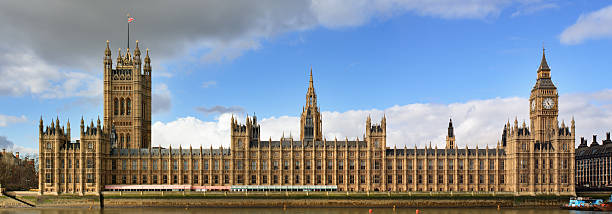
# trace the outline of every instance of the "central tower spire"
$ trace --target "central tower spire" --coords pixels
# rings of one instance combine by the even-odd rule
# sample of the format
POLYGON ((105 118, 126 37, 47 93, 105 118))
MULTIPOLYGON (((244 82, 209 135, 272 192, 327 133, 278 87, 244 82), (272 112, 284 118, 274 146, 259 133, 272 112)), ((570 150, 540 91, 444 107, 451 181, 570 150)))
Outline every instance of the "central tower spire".
POLYGON ((455 141, 454 128, 452 121, 452 119, 449 120, 448 133, 446 139, 446 149, 455 149, 456 147, 455 141))
POLYGON ((304 142, 307 141, 322 141, 322 133, 321 129, 322 125, 320 112, 317 103, 316 95, 313 80, 312 69, 311 67, 310 72, 309 87, 307 91, 306 98, 306 104, 303 108, 300 125, 301 132, 300 133, 300 140, 304 142))

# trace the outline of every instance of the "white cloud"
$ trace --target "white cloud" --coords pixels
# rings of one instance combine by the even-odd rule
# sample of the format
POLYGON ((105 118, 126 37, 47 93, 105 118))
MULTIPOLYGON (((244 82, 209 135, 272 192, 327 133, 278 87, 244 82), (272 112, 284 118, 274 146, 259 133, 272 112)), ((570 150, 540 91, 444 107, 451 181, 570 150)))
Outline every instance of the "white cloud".
POLYGON ((581 15, 575 23, 567 28, 561 33, 560 38, 561 43, 566 44, 577 44, 581 43, 586 40, 591 39, 597 39, 601 38, 612 37, 612 5, 596 11, 586 14, 581 15))
MULTIPOLYGON (((431 140, 432 145, 443 146, 447 130, 448 120, 452 115, 458 145, 481 146, 495 146, 500 139, 503 126, 509 119, 512 124, 516 116, 521 124, 524 119, 529 126, 528 103, 527 98, 513 97, 470 101, 461 103, 443 104, 412 104, 400 106, 393 106, 386 109, 354 110, 343 112, 322 112, 323 126, 323 133, 328 140, 349 138, 354 139, 358 136, 361 140, 365 132, 365 120, 367 115, 371 115, 373 122, 378 124, 384 113, 387 118, 387 138, 388 146, 408 147, 428 145, 431 140)), ((168 123, 156 122, 153 127, 153 145, 192 145, 198 147, 202 143, 205 147, 222 145, 225 147, 229 146, 229 138, 230 114, 222 114, 215 121, 205 122, 193 117, 182 118, 168 123)), ((560 96, 560 113, 559 120, 569 126, 572 116, 576 119, 576 136, 589 136, 593 134, 603 136, 604 132, 612 127, 612 89, 591 93, 569 94, 560 96)), ((292 135, 294 139, 299 139, 299 117, 291 116, 284 116, 260 119, 262 140, 278 140, 284 132, 285 137, 292 135)))
POLYGON ((528 15, 545 10, 550 9, 556 9, 560 7, 560 6, 555 3, 537 3, 535 4, 529 4, 524 6, 520 9, 511 14, 511 17, 517 17, 523 15, 528 15))
POLYGON ((373 18, 386 18, 407 13, 413 13, 420 16, 426 16, 445 19, 478 19, 495 18, 499 16, 503 10, 513 6, 524 8, 513 13, 512 16, 524 14, 530 14, 544 9, 557 8, 556 4, 538 0, 469 0, 465 1, 449 0, 312 0, 311 9, 319 24, 326 27, 333 28, 337 27, 358 26, 366 23, 373 18))
POLYGON ((152 127, 152 146, 159 145, 166 147, 166 148, 171 145, 176 148, 180 145, 186 148, 190 145, 197 147, 201 145, 206 148, 212 146, 217 147, 221 145, 225 146, 229 145, 230 135, 229 136, 231 114, 224 114, 219 116, 215 122, 205 122, 193 117, 180 118, 174 121, 166 123, 159 122, 155 122, 152 127))
POLYGON ((0 127, 5 127, 13 123, 18 123, 27 122, 27 120, 26 116, 23 115, 18 117, 18 116, 5 115, 1 114, 0 115, 0 127))
POLYGON ((59 67, 50 65, 31 51, 17 53, 11 52, 6 52, 0 55, 0 80, 3 84, 0 85, 0 94, 21 95, 27 93, 38 95, 44 98, 60 98, 76 96, 93 96, 100 95, 102 90, 102 82, 99 78, 87 73, 67 71, 61 71, 59 67))

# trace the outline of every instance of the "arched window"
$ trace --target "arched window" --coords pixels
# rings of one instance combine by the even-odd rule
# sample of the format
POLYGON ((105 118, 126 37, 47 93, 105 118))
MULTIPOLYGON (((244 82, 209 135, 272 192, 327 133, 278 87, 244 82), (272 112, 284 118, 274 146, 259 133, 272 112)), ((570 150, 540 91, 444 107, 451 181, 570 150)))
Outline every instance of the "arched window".
POLYGON ((124 135, 122 134, 120 134, 120 144, 121 146, 119 147, 123 148, 123 147, 124 143, 123 145, 124 141, 124 135))
POLYGON ((129 148, 130 146, 130 134, 127 134, 126 137, 126 148, 129 148))
POLYGON ((119 105, 118 100, 116 97, 114 100, 114 115, 118 115, 119 105))
POLYGON ((142 110, 142 114, 141 116, 146 119, 146 108, 145 101, 142 101, 141 106, 142 110))
POLYGON ((126 115, 130 115, 131 113, 131 100, 128 98, 126 102, 126 115))
POLYGON ((124 115, 125 111, 124 112, 125 102, 123 98, 121 98, 121 108, 120 106, 121 110, 120 111, 121 115, 124 115))

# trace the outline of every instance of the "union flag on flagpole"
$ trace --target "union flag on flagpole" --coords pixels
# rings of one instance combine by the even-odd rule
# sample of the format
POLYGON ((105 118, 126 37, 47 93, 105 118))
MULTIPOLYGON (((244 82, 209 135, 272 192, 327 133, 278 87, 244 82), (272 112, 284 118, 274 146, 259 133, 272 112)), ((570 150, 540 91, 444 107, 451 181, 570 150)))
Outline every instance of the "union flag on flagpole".
POLYGON ((131 23, 135 21, 136 20, 132 17, 128 17, 128 23, 131 23))

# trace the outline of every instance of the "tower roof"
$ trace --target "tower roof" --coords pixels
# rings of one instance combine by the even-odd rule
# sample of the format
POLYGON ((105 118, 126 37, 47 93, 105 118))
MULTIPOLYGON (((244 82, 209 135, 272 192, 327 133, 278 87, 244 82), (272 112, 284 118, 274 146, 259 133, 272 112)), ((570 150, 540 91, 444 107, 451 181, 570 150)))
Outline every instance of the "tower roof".
POLYGON ((545 50, 543 47, 542 52, 542 59, 537 71, 537 81, 534 87, 534 91, 536 89, 556 89, 551 79, 551 70, 549 66, 548 65, 545 54, 545 50))
POLYGON ((542 57, 540 66, 538 68, 538 72, 541 71, 550 71, 550 69, 547 63, 547 61, 545 55, 545 50, 543 47, 542 53, 542 57))

